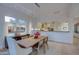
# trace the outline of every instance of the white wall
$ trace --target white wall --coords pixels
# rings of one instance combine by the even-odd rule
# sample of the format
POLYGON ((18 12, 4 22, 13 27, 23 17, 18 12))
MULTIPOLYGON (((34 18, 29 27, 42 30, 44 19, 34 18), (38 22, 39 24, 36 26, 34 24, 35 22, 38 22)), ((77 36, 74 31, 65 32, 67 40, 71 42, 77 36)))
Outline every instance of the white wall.
MULTIPOLYGON (((4 20, 5 18, 3 17, 8 16, 9 16, 19 19, 26 19, 28 24, 29 22, 29 20, 28 15, 24 14, 20 11, 18 9, 18 11, 14 9, 10 8, 0 5, 0 42, 1 44, 3 40, 4 42, 4 38, 6 29, 4 20)), ((27 28, 29 28, 28 26, 27 28)), ((3 42, 3 44, 4 44, 4 43, 3 42)))
POLYGON ((0 45, 1 47, 4 43, 3 42, 4 30, 4 22, 2 18, 3 18, 0 14, 0 45))

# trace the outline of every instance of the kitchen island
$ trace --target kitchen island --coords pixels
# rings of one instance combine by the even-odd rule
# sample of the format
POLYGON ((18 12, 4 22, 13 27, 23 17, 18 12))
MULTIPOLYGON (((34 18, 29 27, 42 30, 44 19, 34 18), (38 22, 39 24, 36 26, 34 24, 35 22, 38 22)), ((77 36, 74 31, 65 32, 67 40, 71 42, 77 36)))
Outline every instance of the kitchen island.
MULTIPOLYGON (((48 36, 48 40, 51 41, 53 41, 65 43, 72 43, 73 41, 73 36, 71 32, 69 31, 39 31, 41 34, 42 35, 48 36)), ((33 30, 32 33, 36 32, 36 30, 33 30)))

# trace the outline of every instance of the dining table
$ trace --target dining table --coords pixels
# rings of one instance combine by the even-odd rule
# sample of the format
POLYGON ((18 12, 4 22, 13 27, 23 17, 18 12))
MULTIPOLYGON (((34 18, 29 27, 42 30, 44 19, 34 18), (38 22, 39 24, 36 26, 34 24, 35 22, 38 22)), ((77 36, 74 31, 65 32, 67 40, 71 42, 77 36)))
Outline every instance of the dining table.
POLYGON ((48 37, 46 36, 40 36, 37 38, 31 37, 22 39, 17 41, 16 40, 17 44, 18 44, 25 47, 26 48, 31 47, 38 43, 42 40, 44 41, 48 39, 48 37))

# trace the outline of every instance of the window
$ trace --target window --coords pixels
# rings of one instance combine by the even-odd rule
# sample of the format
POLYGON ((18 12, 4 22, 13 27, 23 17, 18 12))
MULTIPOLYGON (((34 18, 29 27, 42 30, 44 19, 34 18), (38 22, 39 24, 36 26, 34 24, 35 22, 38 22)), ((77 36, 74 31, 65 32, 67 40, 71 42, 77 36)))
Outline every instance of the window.
POLYGON ((15 18, 7 16, 5 16, 5 22, 8 22, 15 21, 15 18))

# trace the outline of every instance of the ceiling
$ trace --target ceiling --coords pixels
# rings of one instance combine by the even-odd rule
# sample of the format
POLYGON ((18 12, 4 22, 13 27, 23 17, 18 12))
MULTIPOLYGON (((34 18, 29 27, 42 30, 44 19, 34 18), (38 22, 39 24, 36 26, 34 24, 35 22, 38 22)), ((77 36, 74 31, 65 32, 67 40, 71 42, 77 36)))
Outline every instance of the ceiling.
POLYGON ((41 8, 36 9, 39 10, 33 14, 38 17, 42 20, 47 19, 46 21, 49 20, 53 19, 54 20, 62 20, 60 19, 68 20, 66 19, 70 16, 71 6, 73 4, 63 3, 39 3, 40 7, 41 8))
POLYGON ((41 8, 37 7, 34 3, 3 3, 5 4, 1 4, 1 5, 15 9, 29 15, 32 15, 34 17, 39 17, 40 16, 42 18, 48 18, 46 17, 51 18, 60 18, 60 19, 69 17, 69 15, 71 4, 63 3, 39 3, 40 7, 41 8))

